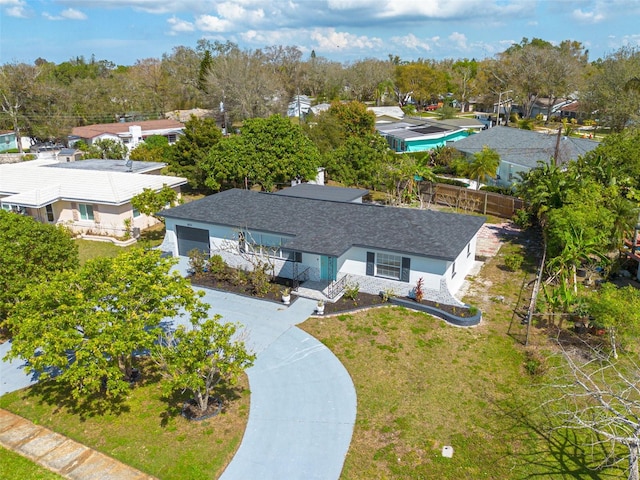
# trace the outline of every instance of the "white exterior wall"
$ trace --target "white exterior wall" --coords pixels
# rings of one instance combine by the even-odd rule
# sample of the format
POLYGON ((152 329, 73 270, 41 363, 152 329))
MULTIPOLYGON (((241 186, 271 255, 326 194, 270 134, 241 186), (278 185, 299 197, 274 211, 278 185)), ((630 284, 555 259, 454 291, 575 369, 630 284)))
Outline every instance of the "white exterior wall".
POLYGON ((423 278, 425 288, 440 290, 440 281, 447 268, 447 262, 440 260, 398 253, 358 247, 353 247, 338 259, 338 268, 340 272, 355 275, 366 276, 366 252, 372 252, 391 253, 411 259, 409 284, 414 286, 419 278, 423 278))
POLYGON ((456 274, 452 277, 453 263, 448 262, 447 270, 445 274, 445 277, 449 291, 454 294, 459 290, 463 283, 466 276, 474 265, 477 239, 477 235, 475 235, 470 242, 457 257, 455 261, 455 270, 456 274))
MULTIPOLYGON (((69 228, 72 232, 80 234, 90 234, 121 237, 126 234, 125 221, 128 217, 132 219, 131 228, 137 227, 143 230, 159 223, 154 217, 141 214, 133 219, 133 212, 131 204, 115 205, 97 204, 90 202, 75 202, 76 206, 81 203, 92 205, 94 209, 94 221, 81 220, 78 210, 75 214, 70 201, 60 201, 53 204, 54 218, 54 223, 63 225, 69 228)), ((47 223, 46 209, 43 207, 39 209, 30 209, 30 214, 39 221, 47 223)))

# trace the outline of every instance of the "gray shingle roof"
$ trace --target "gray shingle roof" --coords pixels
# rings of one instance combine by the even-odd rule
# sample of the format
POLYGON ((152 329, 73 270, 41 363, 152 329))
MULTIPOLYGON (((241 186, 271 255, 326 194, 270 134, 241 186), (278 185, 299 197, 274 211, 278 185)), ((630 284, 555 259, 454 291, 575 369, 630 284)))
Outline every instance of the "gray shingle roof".
POLYGON ((277 191, 275 194, 287 196, 298 197, 322 200, 348 202, 352 202, 368 194, 368 190, 364 189, 348 188, 304 183, 277 191))
POLYGON ((226 226, 238 229, 250 229, 294 237, 284 246, 288 249, 337 257, 353 246, 391 251, 453 261, 477 232, 484 222, 484 217, 446 213, 437 211, 390 207, 356 203, 336 202, 285 196, 267 193, 233 189, 161 212, 164 217, 226 226))
MULTIPOLYGON (((482 131, 451 144, 452 147, 466 154, 471 154, 481 151, 485 145, 499 153, 501 161, 535 169, 539 161, 548 162, 554 156, 558 134, 548 134, 502 126, 499 126, 482 131)), ((561 137, 558 153, 558 163, 565 163, 574 160, 597 147, 600 143, 593 140, 570 137, 561 137)))

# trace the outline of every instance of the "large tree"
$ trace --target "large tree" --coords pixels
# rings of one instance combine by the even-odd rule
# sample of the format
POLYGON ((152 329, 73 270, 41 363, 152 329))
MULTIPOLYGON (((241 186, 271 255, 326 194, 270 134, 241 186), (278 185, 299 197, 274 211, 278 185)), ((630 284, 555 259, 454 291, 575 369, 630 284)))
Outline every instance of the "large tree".
POLYGON ((628 125, 630 120, 637 118, 640 110, 640 73, 640 49, 631 47, 623 47, 594 64, 594 70, 588 78, 588 85, 581 94, 581 100, 585 103, 588 112, 593 114, 602 125, 610 127, 614 131, 620 132, 628 125))
POLYGON ((33 218, 0 209, 0 324, 5 319, 7 315, 19 301, 22 293, 29 285, 44 283, 56 273, 62 271, 75 269, 78 264, 78 255, 77 248, 68 231, 61 227, 36 222, 33 218))
POLYGON ((216 124, 215 120, 210 118, 201 118, 192 117, 186 122, 183 134, 179 138, 172 148, 172 155, 170 159, 169 169, 171 173, 187 178, 191 187, 196 190, 206 190, 205 179, 207 174, 203 170, 202 165, 213 147, 219 143, 222 138, 222 133, 216 124))
POLYGON ((175 272, 171 272, 173 260, 161 258, 159 251, 146 251, 134 249, 113 258, 101 258, 89 261, 78 269, 66 271, 53 276, 46 282, 30 283, 22 293, 22 301, 17 304, 7 322, 14 334, 12 348, 7 358, 21 358, 27 362, 26 371, 36 373, 43 379, 52 378, 57 382, 67 385, 72 396, 77 399, 86 399, 95 395, 117 398, 130 388, 130 381, 135 378, 135 369, 140 368, 139 356, 152 348, 161 331, 162 321, 178 315, 203 319, 207 308, 188 281, 175 272))
POLYGON ((279 186, 290 185, 291 181, 297 178, 304 180, 314 180, 317 175, 317 170, 320 165, 320 156, 317 148, 304 133, 299 125, 293 124, 290 120, 279 115, 274 115, 266 119, 256 118, 245 121, 240 133, 223 139, 213 148, 202 168, 207 173, 206 185, 213 190, 218 190, 224 187, 259 184, 264 190, 269 191, 279 186))
POLYGON ((418 105, 424 105, 446 93, 447 87, 447 80, 445 72, 437 67, 434 62, 422 59, 409 64, 397 66, 395 81, 400 93, 398 98, 412 98, 416 101, 418 105))

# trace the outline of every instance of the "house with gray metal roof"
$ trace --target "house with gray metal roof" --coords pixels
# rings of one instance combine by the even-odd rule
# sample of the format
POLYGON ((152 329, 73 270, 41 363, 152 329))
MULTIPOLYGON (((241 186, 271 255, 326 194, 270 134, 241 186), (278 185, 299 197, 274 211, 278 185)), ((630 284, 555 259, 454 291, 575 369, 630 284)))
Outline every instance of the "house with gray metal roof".
POLYGON ((361 291, 375 294, 390 289, 401 295, 407 295, 419 279, 423 279, 425 289, 441 292, 443 300, 456 302, 453 296, 474 264, 477 234, 484 221, 483 217, 387 206, 233 189, 163 211, 167 231, 163 249, 177 256, 187 256, 191 250, 198 249, 212 255, 219 253, 230 266, 250 268, 256 255, 263 256, 273 265, 275 275, 299 281, 324 282, 329 298, 348 282, 358 283, 361 291))
POLYGON ((511 186, 519 177, 518 173, 525 173, 538 166, 538 162, 550 163, 557 156, 556 160, 558 165, 574 160, 596 148, 600 143, 591 139, 563 136, 558 137, 557 132, 545 133, 502 126, 498 126, 479 132, 449 145, 462 153, 471 160, 474 154, 482 150, 486 146, 496 151, 500 157, 500 162, 497 173, 496 184, 500 186, 511 186))

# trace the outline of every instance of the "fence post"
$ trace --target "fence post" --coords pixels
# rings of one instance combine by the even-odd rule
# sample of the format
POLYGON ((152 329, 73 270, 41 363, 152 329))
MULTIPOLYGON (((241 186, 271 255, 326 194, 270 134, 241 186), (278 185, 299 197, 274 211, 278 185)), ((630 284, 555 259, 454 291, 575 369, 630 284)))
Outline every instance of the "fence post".
POLYGON ((485 190, 484 206, 483 211, 483 215, 486 215, 487 207, 488 191, 485 190))

